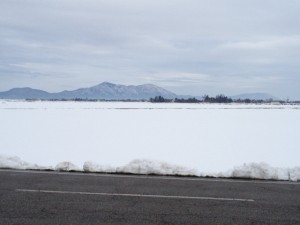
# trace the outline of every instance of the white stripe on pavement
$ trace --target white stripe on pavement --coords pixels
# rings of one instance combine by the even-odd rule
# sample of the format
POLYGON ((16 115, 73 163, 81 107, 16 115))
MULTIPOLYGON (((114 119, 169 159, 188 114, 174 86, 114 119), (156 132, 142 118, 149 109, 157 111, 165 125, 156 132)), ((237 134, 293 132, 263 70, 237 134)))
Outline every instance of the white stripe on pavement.
POLYGON ((250 202, 254 202, 254 200, 252 199, 247 199, 231 198, 227 198, 207 197, 185 196, 178 196, 158 195, 154 195, 136 194, 132 194, 112 193, 103 193, 87 192, 83 192, 63 191, 43 190, 22 189, 16 189, 17 192, 23 192, 38 193, 59 194, 68 194, 87 195, 91 195, 110 196, 131 197, 153 198, 160 198, 179 199, 206 200, 227 201, 231 201, 250 202))

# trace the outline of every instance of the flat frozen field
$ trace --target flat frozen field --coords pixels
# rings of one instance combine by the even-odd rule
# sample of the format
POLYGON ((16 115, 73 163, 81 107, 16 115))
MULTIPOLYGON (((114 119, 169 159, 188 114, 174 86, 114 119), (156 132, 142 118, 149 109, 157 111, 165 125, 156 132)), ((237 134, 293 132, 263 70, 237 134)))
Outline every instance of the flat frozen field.
POLYGON ((3 160, 9 156, 17 156, 29 163, 54 167, 60 162, 66 161, 71 162, 81 168, 89 166, 101 170, 107 170, 128 165, 133 160, 141 160, 132 162, 141 170, 145 168, 140 165, 164 167, 160 162, 183 166, 197 174, 210 175, 231 170, 236 166, 241 166, 245 163, 266 163, 275 168, 292 168, 300 166, 300 105, 248 105, 196 104, 105 102, 39 102, 12 101, 0 100, 0 154, 3 160))

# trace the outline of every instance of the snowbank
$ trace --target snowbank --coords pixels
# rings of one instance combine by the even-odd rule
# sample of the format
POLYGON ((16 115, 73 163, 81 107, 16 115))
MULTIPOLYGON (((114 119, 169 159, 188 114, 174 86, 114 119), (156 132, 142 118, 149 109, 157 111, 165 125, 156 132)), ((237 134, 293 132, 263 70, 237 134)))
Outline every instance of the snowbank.
POLYGON ((168 175, 172 175, 193 176, 197 176, 197 171, 183 167, 175 165, 170 164, 165 162, 145 160, 138 160, 138 159, 132 161, 124 166, 118 167, 105 166, 97 164, 97 163, 89 161, 85 162, 83 166, 83 170, 87 172, 93 172, 116 173, 124 173, 141 174, 145 174, 168 175))
POLYGON ((200 172, 195 169, 191 169, 184 167, 170 164, 165 162, 145 160, 141 160, 137 159, 132 161, 124 166, 120 167, 113 167, 100 165, 94 162, 84 162, 83 170, 87 172, 119 173, 145 174, 168 175, 193 176, 204 177, 209 176, 207 177, 238 178, 254 179, 275 180, 300 181, 300 167, 290 168, 281 168, 273 167, 265 163, 252 163, 244 164, 241 166, 234 167, 234 169, 224 172, 215 173, 207 172, 200 172))
POLYGON ((25 169, 44 170, 53 169, 52 167, 42 166, 40 166, 36 164, 31 164, 26 162, 22 160, 18 157, 14 156, 14 157, 2 155, 0 155, 0 168, 17 169, 25 169))
POLYGON ((98 164, 94 162, 88 161, 84 163, 83 167, 83 171, 88 172, 96 172, 111 173, 115 173, 117 172, 117 168, 109 166, 101 165, 98 164))
POLYGON ((236 167, 225 176, 226 177, 239 178, 256 179, 277 180, 279 180, 300 181, 300 167, 290 168, 283 168, 273 167, 269 165, 266 163, 247 163, 249 164, 244 164, 241 166, 236 167))
POLYGON ((83 169, 81 169, 77 166, 74 164, 70 162, 65 161, 65 162, 58 163, 55 168, 55 170, 60 171, 80 171, 83 169))
POLYGON ((296 167, 289 170, 289 180, 292 181, 300 181, 300 167, 296 167))
MULTIPOLYGON (((124 166, 116 167, 102 165, 89 161, 85 162, 82 168, 70 162, 66 161, 57 164, 55 168, 56 171, 79 171, 90 172, 113 173, 120 173, 143 174, 147 175, 151 174, 160 175, 167 175, 194 176, 203 177, 208 176, 212 177, 233 178, 259 179, 272 180, 300 181, 300 167, 288 168, 273 167, 265 163, 246 163, 240 166, 234 167, 233 169, 226 172, 213 173, 207 172, 200 172, 195 169, 191 169, 186 167, 170 164, 166 162, 136 159, 125 165, 124 166)), ((11 157, 0 155, 0 168, 20 169, 47 170, 54 170, 50 167, 40 166, 35 164, 31 164, 21 160, 19 157, 11 157)))
MULTIPOLYGON (((33 170, 54 170, 53 167, 49 166, 42 166, 35 164, 29 163, 23 160, 16 156, 10 156, 0 155, 0 168, 13 169, 33 170)), ((55 170, 60 171, 81 171, 83 170, 79 167, 70 162, 61 162, 56 165, 55 170)))
POLYGON ((138 160, 138 159, 132 161, 124 166, 117 168, 117 172, 129 173, 138 174, 147 174, 168 175, 173 175, 192 176, 197 176, 198 172, 195 170, 180 166, 171 164, 164 162, 157 161, 143 160, 138 160))

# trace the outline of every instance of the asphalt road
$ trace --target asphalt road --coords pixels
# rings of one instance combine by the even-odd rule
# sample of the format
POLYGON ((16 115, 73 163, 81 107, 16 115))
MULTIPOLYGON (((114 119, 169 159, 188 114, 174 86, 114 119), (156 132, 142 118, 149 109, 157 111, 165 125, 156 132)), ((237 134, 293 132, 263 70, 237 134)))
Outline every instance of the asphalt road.
POLYGON ((72 173, 44 172, 8 170, 0 170, 0 225, 12 224, 33 225, 78 225, 115 224, 141 225, 146 224, 168 224, 173 225, 178 224, 182 225, 203 224, 260 224, 285 225, 300 224, 300 183, 233 180, 186 178, 146 176, 111 175, 72 173))

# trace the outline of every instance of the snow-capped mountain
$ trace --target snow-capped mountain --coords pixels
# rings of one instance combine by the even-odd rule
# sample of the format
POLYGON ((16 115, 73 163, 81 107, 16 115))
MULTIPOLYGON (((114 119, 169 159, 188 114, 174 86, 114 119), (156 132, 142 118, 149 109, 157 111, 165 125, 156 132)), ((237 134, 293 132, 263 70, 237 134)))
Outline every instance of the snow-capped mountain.
POLYGON ((5 99, 31 99, 73 99, 78 98, 85 99, 92 99, 115 100, 140 100, 144 99, 148 100, 149 98, 157 96, 161 96, 165 98, 175 98, 177 95, 160 87, 150 84, 138 85, 136 86, 132 85, 126 86, 105 82, 98 85, 92 87, 86 88, 81 88, 76 90, 70 91, 64 91, 56 93, 50 93, 40 90, 28 88, 15 88, 5 92, 0 92, 0 98, 5 99))

